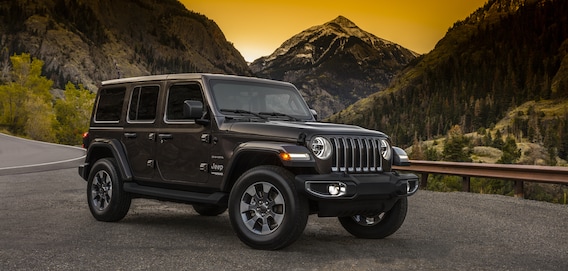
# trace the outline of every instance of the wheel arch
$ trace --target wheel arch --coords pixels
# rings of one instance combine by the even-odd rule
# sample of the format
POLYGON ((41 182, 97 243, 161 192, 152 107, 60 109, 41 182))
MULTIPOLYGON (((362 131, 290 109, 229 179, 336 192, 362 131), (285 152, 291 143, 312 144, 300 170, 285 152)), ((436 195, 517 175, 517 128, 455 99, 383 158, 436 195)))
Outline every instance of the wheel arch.
POLYGON ((294 173, 298 173, 315 167, 315 162, 308 149, 303 146, 292 144, 288 144, 280 142, 248 142, 240 145, 236 148, 231 158, 221 187, 223 191, 230 191, 238 178, 247 171, 252 168, 263 165, 270 165, 279 166, 287 169, 294 173), (310 154, 310 159, 305 161, 283 161, 279 154, 284 153, 292 153, 306 153, 310 154))
POLYGON ((90 144, 85 160, 86 164, 88 165, 83 172, 83 178, 86 179, 89 175, 91 166, 99 159, 108 158, 114 158, 116 161, 118 169, 122 179, 125 181, 131 181, 133 176, 130 169, 125 150, 121 143, 116 139, 110 139, 108 140, 100 140, 94 141, 90 144))

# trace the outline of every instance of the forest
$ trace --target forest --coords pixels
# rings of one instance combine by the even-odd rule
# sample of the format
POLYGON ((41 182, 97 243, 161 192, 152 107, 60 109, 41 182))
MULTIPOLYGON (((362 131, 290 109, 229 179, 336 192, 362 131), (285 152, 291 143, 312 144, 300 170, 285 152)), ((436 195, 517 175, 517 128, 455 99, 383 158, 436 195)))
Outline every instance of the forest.
MULTIPOLYGON (((443 136, 455 125, 460 125, 466 134, 482 128, 492 128, 511 110, 529 101, 553 100, 568 101, 568 63, 562 64, 568 53, 568 1, 544 1, 542 5, 528 4, 521 6, 518 12, 501 14, 498 20, 482 23, 458 22, 438 44, 434 50, 414 61, 390 87, 391 91, 383 91, 369 98, 369 113, 350 114, 349 109, 332 117, 330 121, 351 123, 388 132, 397 144, 406 147, 411 145, 416 134, 421 141, 443 136)), ((567 108, 549 115, 543 115, 539 112, 520 112, 516 122, 501 132, 505 134, 512 132, 518 137, 521 133, 535 142, 540 141, 549 146, 556 144, 559 154, 565 159, 568 149, 567 108)), ((355 104, 350 110, 356 110, 359 105, 355 104)))
MULTIPOLYGON (((411 159, 454 161, 551 165, 565 165, 568 158, 568 1, 501 1, 493 0, 464 20, 454 24, 431 52, 416 59, 401 73, 397 76, 386 90, 380 91, 332 116, 327 121, 352 124, 383 131, 390 135, 396 145, 411 149, 411 159), (497 156, 490 159, 471 159, 480 155, 474 150, 482 150, 497 156)), ((563 203, 568 191, 567 186, 530 184, 526 187, 525 194, 528 198, 563 203)), ((472 190, 476 192, 511 195, 513 191, 512 182, 504 180, 493 180, 472 178, 472 190)), ((458 177, 436 176, 429 183, 429 189, 440 191, 458 191, 462 188, 458 177)))

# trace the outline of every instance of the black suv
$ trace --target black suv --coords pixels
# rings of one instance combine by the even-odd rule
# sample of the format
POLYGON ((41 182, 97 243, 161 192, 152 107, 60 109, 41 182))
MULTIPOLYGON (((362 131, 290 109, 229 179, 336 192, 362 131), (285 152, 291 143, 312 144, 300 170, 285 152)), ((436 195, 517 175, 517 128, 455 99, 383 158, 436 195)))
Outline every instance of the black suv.
POLYGON ((418 190, 418 177, 412 174, 400 174, 392 170, 391 165, 408 165, 409 161, 403 149, 392 147, 389 137, 380 132, 354 126, 317 122, 314 111, 308 107, 296 88, 290 83, 255 78, 209 74, 172 74, 111 80, 103 82, 98 92, 91 119, 89 132, 84 141, 87 152, 85 163, 79 167, 79 175, 87 181, 88 205, 93 216, 99 221, 117 221, 125 217, 130 207, 131 199, 141 197, 192 204, 197 213, 207 216, 219 215, 228 209, 231 224, 240 239, 250 247, 258 249, 278 249, 290 245, 302 234, 310 214, 326 217, 338 217, 342 226, 353 235, 362 238, 383 238, 396 232, 404 221, 407 211, 407 198, 418 190))

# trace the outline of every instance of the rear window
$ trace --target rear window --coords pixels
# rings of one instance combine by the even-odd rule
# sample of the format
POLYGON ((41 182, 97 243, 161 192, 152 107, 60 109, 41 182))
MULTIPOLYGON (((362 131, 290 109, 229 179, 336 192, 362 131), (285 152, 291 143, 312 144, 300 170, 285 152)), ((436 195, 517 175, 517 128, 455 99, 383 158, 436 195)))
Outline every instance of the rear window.
POLYGON ((100 122, 118 122, 120 119, 124 97, 126 92, 126 88, 108 88, 99 90, 99 96, 97 104, 95 117, 95 121, 100 122))
POLYGON ((155 120, 156 116, 157 103, 158 99, 159 87, 157 86, 146 86, 142 87, 137 87, 133 90, 131 99, 128 117, 128 121, 143 121, 150 122, 155 120))

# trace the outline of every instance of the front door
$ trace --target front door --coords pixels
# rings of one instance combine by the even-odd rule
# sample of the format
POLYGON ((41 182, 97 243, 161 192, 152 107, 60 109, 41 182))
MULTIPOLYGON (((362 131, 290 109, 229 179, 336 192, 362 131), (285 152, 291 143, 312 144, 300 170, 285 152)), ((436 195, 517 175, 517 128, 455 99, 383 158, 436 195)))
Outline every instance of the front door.
POLYGON ((193 183, 203 183, 207 182, 208 174, 208 165, 210 158, 211 144, 205 139, 210 132, 210 126, 205 126, 197 123, 193 120, 184 119, 183 112, 184 101, 191 100, 204 101, 200 84, 196 82, 185 82, 170 84, 167 93, 166 107, 164 114, 164 123, 157 135, 157 169, 163 182, 184 184, 193 183))

